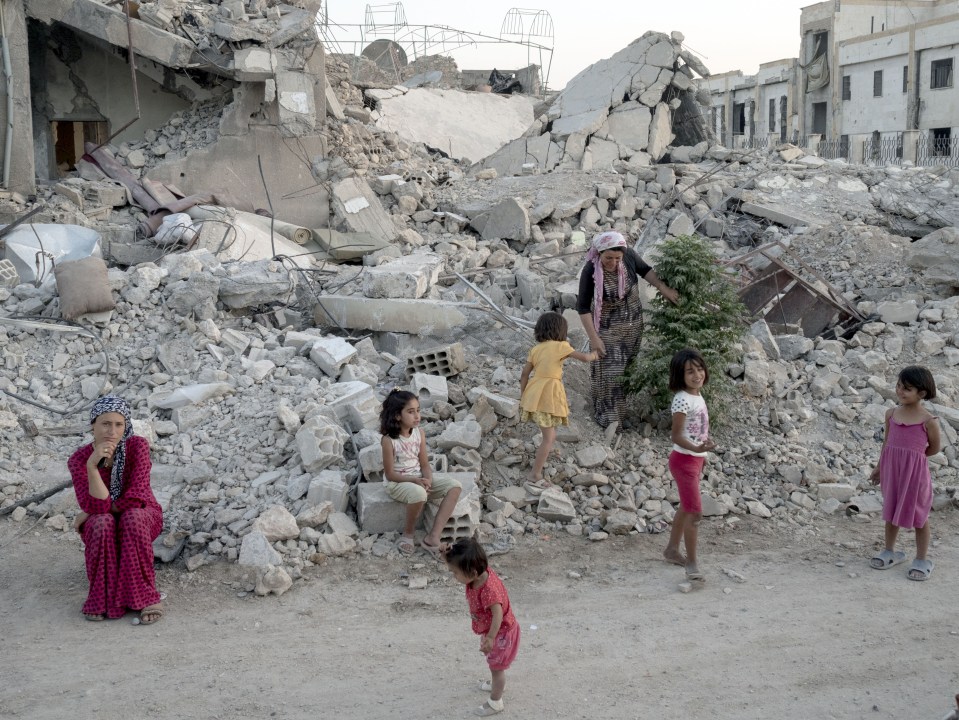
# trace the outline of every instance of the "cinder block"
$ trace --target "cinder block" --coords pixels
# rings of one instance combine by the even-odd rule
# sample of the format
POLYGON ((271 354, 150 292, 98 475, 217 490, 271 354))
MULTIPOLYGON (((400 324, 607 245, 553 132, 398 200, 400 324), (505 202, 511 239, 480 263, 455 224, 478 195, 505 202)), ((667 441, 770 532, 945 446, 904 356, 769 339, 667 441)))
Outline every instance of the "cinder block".
MULTIPOLYGON (((455 472, 451 473, 435 473, 434 478, 438 475, 449 477, 459 480, 462 486, 462 492, 451 516, 441 532, 441 542, 453 542, 458 539, 472 537, 475 532, 480 519, 481 510, 480 493, 478 483, 479 476, 478 472, 455 472)), ((435 519, 439 506, 429 502, 424 509, 423 518, 423 524, 425 528, 431 527, 435 519)))
POLYGON ((310 482, 306 500, 307 506, 314 506, 330 500, 333 504, 333 510, 337 512, 346 512, 349 498, 349 486, 343 479, 343 472, 336 470, 324 470, 310 482))
POLYGON ((418 396, 421 408, 431 408, 435 403, 442 402, 448 402, 448 390, 446 377, 417 372, 413 374, 411 382, 411 391, 418 396))
POLYGON ((13 288, 20 284, 20 280, 19 275, 11 260, 3 258, 0 262, 0 287, 9 288, 13 288))
MULTIPOLYGON (((393 500, 387 493, 385 484, 381 482, 375 483, 360 483, 357 487, 357 515, 359 526, 363 531, 373 534, 403 531, 406 514, 406 506, 393 500)), ((434 473, 434 478, 445 476, 459 480, 463 488, 459 501, 454 509, 453 518, 446 526, 450 533, 458 533, 455 537, 470 537, 463 534, 467 528, 475 529, 480 513, 480 495, 478 485, 478 473, 468 472, 458 473, 434 473)), ((418 530, 424 527, 424 517, 430 525, 435 518, 438 505, 428 502, 417 526, 418 530)))
POLYGON ((406 506, 393 500, 387 493, 385 484, 381 482, 361 483, 357 486, 357 518, 360 528, 365 532, 373 534, 379 534, 391 532, 402 532, 405 523, 406 511, 406 506))
POLYGON ((295 439, 304 468, 310 472, 315 472, 325 469, 335 463, 342 461, 344 445, 348 438, 347 433, 330 419, 324 416, 318 415, 307 420, 296 434, 295 439))
POLYGON ((460 343, 456 343, 447 346, 435 348, 423 353, 412 356, 407 360, 407 375, 411 376, 415 373, 423 373, 429 375, 437 375, 448 377, 456 375, 467 368, 464 350, 460 343))

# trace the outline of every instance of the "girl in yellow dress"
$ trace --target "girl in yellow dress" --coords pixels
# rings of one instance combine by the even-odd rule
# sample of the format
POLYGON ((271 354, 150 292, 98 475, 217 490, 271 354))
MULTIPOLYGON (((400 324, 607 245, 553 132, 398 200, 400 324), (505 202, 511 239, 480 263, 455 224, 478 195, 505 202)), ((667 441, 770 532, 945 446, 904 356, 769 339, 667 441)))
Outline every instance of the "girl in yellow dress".
POLYGON ((521 374, 521 417, 523 421, 532 420, 540 427, 542 436, 529 477, 530 484, 539 488, 551 487, 543 476, 546 460, 555 440, 557 426, 568 425, 569 410, 562 380, 563 362, 569 357, 586 362, 598 360, 598 352, 583 353, 575 351, 567 341, 568 323, 560 313, 548 312, 539 317, 534 329, 535 338, 538 344, 531 349, 528 360, 521 374))

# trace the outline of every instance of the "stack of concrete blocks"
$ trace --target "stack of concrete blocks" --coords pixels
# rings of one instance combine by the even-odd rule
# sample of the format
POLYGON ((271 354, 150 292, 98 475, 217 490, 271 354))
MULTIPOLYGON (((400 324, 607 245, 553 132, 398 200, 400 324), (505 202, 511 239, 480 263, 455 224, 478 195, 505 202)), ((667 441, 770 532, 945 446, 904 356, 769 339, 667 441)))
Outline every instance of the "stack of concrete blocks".
POLYGON ((361 381, 352 381, 335 383, 329 390, 336 398, 328 402, 328 406, 333 408, 341 424, 347 429, 354 433, 359 432, 365 428, 375 431, 378 427, 380 405, 370 385, 361 381))
MULTIPOLYGON (((406 516, 406 506, 393 500, 387 493, 383 483, 362 483, 357 486, 357 519, 360 527, 365 533, 378 534, 393 532, 402 532, 406 516)), ((480 511, 480 494, 478 484, 479 476, 477 472, 461 472, 447 473, 433 472, 434 479, 448 477, 460 481, 462 488, 461 496, 450 519, 441 533, 443 541, 448 542, 459 538, 472 536, 479 521, 480 511)), ((438 505, 427 503, 418 525, 420 528, 431 526, 436 516, 438 505)))
POLYGON ((12 289, 17 286, 20 282, 19 274, 13 264, 9 259, 2 259, 0 262, 0 287, 12 289))
MULTIPOLYGON (((449 519, 441 532, 441 541, 445 543, 452 543, 459 539, 472 537, 476 531, 480 519, 481 507, 480 491, 478 485, 479 471, 455 472, 442 474, 459 480, 463 487, 460 497, 449 519)), ((423 518, 424 527, 432 527, 438 511, 438 505, 429 502, 424 509, 423 518)))
POLYGON ((334 379, 338 376, 342 366, 355 356, 357 352, 354 347, 341 338, 332 335, 314 339, 310 353, 310 358, 325 374, 334 379))
POLYGON ((467 368, 464 350, 460 343, 455 343, 450 345, 431 349, 425 352, 410 357, 407 361, 407 376, 417 373, 447 377, 455 376, 467 368))
POLYGON ((410 389, 418 397, 421 408, 431 408, 435 403, 448 403, 448 384, 445 376, 422 373, 414 373, 411 380, 410 389))

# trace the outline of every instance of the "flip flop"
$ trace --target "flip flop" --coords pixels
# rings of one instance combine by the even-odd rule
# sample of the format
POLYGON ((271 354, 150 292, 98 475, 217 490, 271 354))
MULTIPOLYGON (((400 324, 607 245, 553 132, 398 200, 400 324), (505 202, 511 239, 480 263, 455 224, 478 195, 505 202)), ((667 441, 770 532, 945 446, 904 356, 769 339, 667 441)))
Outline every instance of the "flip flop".
POLYGON ((694 581, 700 581, 700 582, 705 580, 705 576, 703 572, 699 570, 697 566, 687 566, 685 572, 687 580, 694 581))
POLYGON ((158 606, 149 606, 140 610, 140 615, 139 617, 141 625, 152 625, 161 619, 163 615, 163 609, 158 606), (151 615, 156 616, 149 620, 145 618, 151 615))
POLYGON ((492 689, 492 684, 490 680, 484 680, 478 683, 477 690, 485 692, 490 692, 492 689))
POLYGON ((104 621, 106 619, 105 615, 99 614, 84 614, 84 616, 87 621, 96 622, 104 621))
POLYGON ((907 572, 908 579, 916 581, 924 581, 929 578, 934 567, 934 563, 930 560, 926 559, 921 559, 915 558, 907 572), (913 576, 914 572, 919 574, 913 576))
POLYGON ((676 557, 671 557, 664 551, 663 555, 663 559, 665 562, 683 567, 685 567, 687 561, 685 557, 680 552, 676 551, 676 557))
POLYGON ((870 559, 870 566, 874 569, 881 570, 885 570, 903 562, 906 557, 904 552, 900 551, 893 551, 885 549, 870 559))
POLYGON ((415 550, 415 542, 413 538, 404 535, 399 538, 396 544, 396 548, 402 555, 407 556, 411 555, 415 550))
POLYGON ((443 559, 444 554, 448 547, 446 544, 441 542, 439 545, 431 545, 425 542, 425 540, 420 543, 421 548, 435 559, 439 560, 443 559))
POLYGON ((496 709, 489 705, 489 703, 485 703, 474 711, 474 715, 479 716, 489 716, 501 713, 505 708, 496 709))

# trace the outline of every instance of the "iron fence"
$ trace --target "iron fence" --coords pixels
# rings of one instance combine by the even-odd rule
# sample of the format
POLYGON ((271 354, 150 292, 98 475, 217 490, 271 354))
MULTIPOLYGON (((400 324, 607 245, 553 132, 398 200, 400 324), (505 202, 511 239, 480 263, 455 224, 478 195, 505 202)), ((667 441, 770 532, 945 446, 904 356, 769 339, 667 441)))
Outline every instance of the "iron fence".
POLYGON ((864 163, 881 166, 886 165, 901 165, 903 157, 903 133, 890 133, 877 138, 871 138, 863 142, 863 157, 864 163))
POLYGON ((849 143, 847 138, 843 138, 836 140, 821 140, 818 146, 817 155, 824 159, 844 159, 849 157, 849 143))
POLYGON ((927 133, 919 135, 916 151, 917 164, 926 166, 935 165, 942 165, 954 167, 959 167, 959 138, 951 137, 935 137, 927 133))

